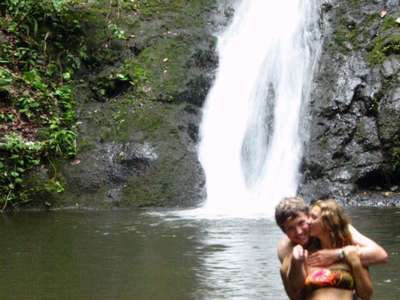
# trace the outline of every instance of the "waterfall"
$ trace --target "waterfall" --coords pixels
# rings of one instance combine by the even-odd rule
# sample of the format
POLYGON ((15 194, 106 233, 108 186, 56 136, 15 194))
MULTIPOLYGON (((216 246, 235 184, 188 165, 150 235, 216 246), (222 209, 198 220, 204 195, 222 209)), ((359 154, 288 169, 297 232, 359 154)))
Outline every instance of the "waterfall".
POLYGON ((282 197, 295 195, 298 187, 299 175, 299 166, 302 154, 302 147, 305 140, 306 113, 314 67, 318 58, 320 46, 320 34, 318 29, 319 11, 318 1, 300 0, 243 0, 238 3, 231 24, 218 37, 217 49, 219 56, 219 64, 214 84, 206 99, 200 131, 199 159, 205 171, 207 198, 202 209, 211 213, 243 215, 257 213, 270 214, 276 204, 282 197))

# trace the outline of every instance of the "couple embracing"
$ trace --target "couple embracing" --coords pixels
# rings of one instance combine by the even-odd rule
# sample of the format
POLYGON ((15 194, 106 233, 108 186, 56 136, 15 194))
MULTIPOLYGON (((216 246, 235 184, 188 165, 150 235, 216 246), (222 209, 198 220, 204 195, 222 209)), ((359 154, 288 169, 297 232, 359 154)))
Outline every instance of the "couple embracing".
POLYGON ((319 200, 307 206, 302 198, 297 197, 283 198, 276 207, 275 214, 276 222, 286 235, 280 242, 278 246, 278 256, 281 263, 281 276, 286 292, 291 300, 347 300, 358 299, 367 300, 371 299, 373 291, 371 279, 367 267, 373 264, 385 263, 388 259, 386 251, 377 244, 357 231, 350 223, 341 206, 334 199, 319 200))

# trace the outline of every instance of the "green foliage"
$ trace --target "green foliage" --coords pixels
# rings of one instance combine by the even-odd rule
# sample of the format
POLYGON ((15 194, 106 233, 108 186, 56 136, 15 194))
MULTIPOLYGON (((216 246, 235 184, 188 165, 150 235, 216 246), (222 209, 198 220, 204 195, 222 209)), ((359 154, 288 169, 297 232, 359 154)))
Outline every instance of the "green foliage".
MULTIPOLYGON (((198 34, 187 34, 180 28, 201 28, 206 23, 200 14, 216 0, 176 1, 172 0, 1 0, 0 5, 0 92, 6 101, 0 105, 0 146, 17 139, 21 150, 32 144, 42 146, 38 152, 21 151, 14 153, 8 148, 0 147, 1 182, 3 187, 8 186, 10 172, 18 172, 17 180, 8 188, 0 188, 0 205, 15 205, 29 199, 29 194, 23 185, 31 179, 26 173, 35 168, 46 171, 54 156, 72 157, 76 154, 77 116, 74 94, 76 86, 90 86, 96 95, 103 94, 103 101, 111 100, 117 107, 123 100, 122 94, 129 89, 131 96, 126 103, 105 117, 111 119, 109 124, 118 124, 115 129, 111 126, 105 128, 113 135, 127 132, 135 121, 153 133, 163 127, 163 113, 154 120, 152 114, 137 119, 132 113, 141 110, 154 99, 171 99, 186 78, 187 60, 192 54, 191 45, 202 41, 198 34), (88 73, 93 70, 98 74, 107 74, 100 83, 99 76, 90 76, 87 82, 76 82, 77 77, 88 73), (159 36, 159 28, 143 27, 151 16, 165 31, 159 36), (13 163, 16 158, 24 162, 25 168, 16 171, 13 163), (111 67, 125 59, 133 62, 131 66, 111 67), (139 34, 142 35, 138 43, 131 43, 139 34), (103 73, 105 65, 114 71, 103 73), (28 163, 35 160, 39 163, 28 163), (149 53, 145 48, 151 48, 149 53)), ((52 177, 42 189, 52 192, 62 192, 64 188, 56 175, 56 167, 46 174, 52 177)), ((104 128, 99 127, 99 136, 104 128)))
POLYGON ((0 12, 4 17, 2 21, 2 27, 10 33, 16 35, 21 42, 26 45, 14 50, 15 58, 25 64, 25 70, 30 71, 30 67, 36 65, 37 60, 53 60, 62 68, 80 68, 81 60, 87 58, 86 48, 84 42, 81 25, 81 16, 78 11, 73 8, 73 5, 81 1, 63 0, 43 0, 39 1, 31 0, 5 0, 4 4, 0 5, 0 12), (62 60, 59 58, 63 56, 62 60))
POLYGON ((369 63, 372 65, 377 65, 383 63, 387 56, 393 54, 400 54, 400 32, 398 24, 396 22, 394 17, 388 16, 381 25, 377 36, 374 40, 371 49, 368 54, 367 58, 369 63))
POLYGON ((372 50, 368 55, 368 60, 371 65, 375 65, 383 63, 383 62, 388 55, 393 54, 400 54, 400 35, 395 35, 397 36, 381 37, 376 38, 373 49, 372 50))
POLYGON ((33 69, 29 71, 28 71, 23 74, 23 77, 26 82, 26 83, 30 84, 33 88, 38 90, 45 91, 48 87, 43 81, 42 77, 40 75, 38 70, 37 69, 33 69))
POLYGON ((148 80, 148 75, 145 69, 139 65, 137 64, 135 64, 133 70, 133 77, 132 81, 133 85, 138 86, 142 86, 147 83, 148 83, 149 79, 148 80))
MULTIPOLYGON (((18 134, 9 134, 5 136, 0 144, 0 151, 1 155, 0 162, 0 202, 3 208, 11 204, 12 205, 27 201, 29 200, 29 194, 23 188, 24 177, 27 172, 33 168, 38 166, 48 156, 45 154, 53 153, 73 157, 76 153, 76 134, 73 130, 62 129, 59 118, 55 118, 51 122, 49 135, 47 140, 34 142, 28 141, 18 134)), ((52 192, 62 192, 64 188, 58 181, 51 179, 44 187, 45 190, 52 192)))
MULTIPOLYGON (((27 173, 33 168, 47 162, 51 156, 64 156, 69 158, 76 155, 76 106, 74 98, 73 86, 68 83, 72 80, 74 72, 81 67, 82 60, 87 59, 87 52, 81 27, 80 15, 73 7, 76 1, 68 0, 5 0, 0 3, 0 30, 5 33, 2 37, 7 41, 0 44, 0 90, 5 91, 10 100, 6 107, 0 106, 0 122, 7 128, 0 141, 0 203, 3 208, 29 200, 29 194, 23 185, 27 173)), ((48 191, 63 192, 62 184, 53 178, 42 188, 48 191)))
POLYGON ((150 85, 150 81, 148 72, 135 60, 133 60, 129 59, 124 62, 124 65, 122 69, 116 76, 119 80, 125 81, 129 81, 130 84, 136 88, 136 92, 140 94, 143 90, 143 89, 146 85, 150 85))
POLYGON ((64 186, 58 180, 52 179, 48 181, 48 182, 45 186, 46 191, 56 193, 60 193, 64 192, 64 186))
POLYGON ((357 38, 359 34, 359 33, 354 23, 348 21, 348 20, 342 18, 341 17, 339 26, 336 29, 333 36, 333 40, 335 43, 339 48, 341 52, 346 53, 347 53, 358 46, 357 42, 357 38))
POLYGON ((115 39, 126 40, 127 38, 125 34, 125 31, 120 28, 117 24, 111 23, 108 27, 111 33, 113 38, 115 39))
POLYGON ((6 69, 2 67, 0 67, 0 90, 3 89, 8 89, 8 88, 11 84, 13 80, 12 77, 11 73, 6 69))
POLYGON ((74 123, 76 121, 75 104, 72 88, 67 85, 65 85, 60 87, 55 90, 53 95, 57 98, 59 106, 61 110, 61 117, 66 126, 74 123))
MULTIPOLYGON (((53 156, 69 158, 75 157, 77 150, 76 140, 77 136, 76 123, 77 117, 74 93, 76 84, 75 75, 86 62, 89 67, 98 61, 102 64, 105 55, 97 57, 96 53, 108 53, 110 42, 115 39, 124 40, 128 38, 118 19, 121 7, 136 10, 137 0, 98 0, 94 1, 76 0, 2 0, 0 4, 0 91, 5 100, 0 106, 0 184, 0 206, 16 205, 29 199, 29 191, 23 186, 29 171, 41 165, 48 165, 53 156), (95 27, 94 33, 101 32, 100 36, 90 34, 95 27), (117 9, 116 18, 112 16, 117 9), (103 10, 106 6, 110 11, 103 10)), ((110 78, 117 89, 122 82, 126 86, 135 85, 137 78, 122 69, 110 78)), ((58 193, 64 190, 62 183, 52 177, 47 183, 36 189, 58 193)))
POLYGON ((50 121, 50 128, 49 139, 48 143, 51 150, 58 154, 62 155, 66 154, 67 156, 72 157, 76 155, 76 133, 72 130, 64 129, 61 125, 61 120, 56 117, 50 121))
POLYGON ((45 144, 42 142, 32 142, 24 140, 20 135, 15 134, 5 135, 0 150, 1 155, 0 160, 0 201, 3 205, 3 210, 8 204, 13 204, 17 202, 26 200, 26 193, 20 192, 20 188, 23 182, 23 175, 31 168, 40 164, 41 156, 42 153, 45 148, 45 144))
POLYGON ((28 96, 24 96, 18 99, 18 104, 19 110, 27 119, 31 119, 34 116, 40 111, 41 105, 37 100, 31 97, 28 96))
POLYGON ((383 32, 391 29, 396 28, 398 27, 398 23, 396 22, 396 18, 392 16, 388 16, 386 17, 385 17, 384 21, 381 26, 380 31, 383 32))
POLYGON ((6 123, 10 123, 14 121, 14 115, 10 113, 6 113, 0 112, 0 123, 2 122, 6 123))

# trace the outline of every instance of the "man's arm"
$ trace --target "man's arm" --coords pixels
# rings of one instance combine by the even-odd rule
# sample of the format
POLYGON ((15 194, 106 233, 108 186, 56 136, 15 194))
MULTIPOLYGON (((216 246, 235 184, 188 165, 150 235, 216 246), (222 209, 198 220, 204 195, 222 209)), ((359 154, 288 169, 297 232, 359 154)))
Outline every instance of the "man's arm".
MULTIPOLYGON (((388 256, 385 250, 380 246, 376 243, 370 239, 366 237, 356 230, 353 226, 349 225, 350 230, 354 244, 360 246, 359 254, 361 259, 362 265, 366 267, 375 264, 380 264, 388 262, 388 256)), ((341 260, 342 258, 340 254, 341 249, 322 249, 310 255, 307 260, 307 264, 311 266, 328 266, 332 264, 341 260)))
POLYGON ((370 265, 388 263, 388 255, 386 251, 380 246, 375 242, 358 232, 354 227, 350 225, 350 230, 353 240, 355 244, 360 246, 359 253, 362 265, 366 267, 370 265))
POLYGON ((290 261, 291 260, 287 257, 283 262, 280 269, 280 273, 283 285, 284 285, 285 291, 288 296, 290 300, 301 300, 300 293, 295 293, 292 286, 289 284, 288 273, 290 261))
POLYGON ((308 255, 308 251, 300 245, 296 245, 293 249, 292 254, 287 257, 289 261, 288 265, 289 265, 287 272, 287 279, 290 284, 290 288, 295 294, 300 296, 303 289, 305 281, 307 274, 306 275, 305 261, 308 255))
POLYGON ((286 292, 290 300, 301 300, 301 291, 303 287, 305 278, 304 265, 303 266, 306 251, 300 246, 295 249, 289 239, 285 236, 278 244, 278 257, 281 263, 280 271, 282 282, 284 286, 286 292), (296 257, 293 260, 293 254, 296 257))
POLYGON ((293 248, 293 246, 289 239, 288 239, 286 235, 279 241, 277 248, 277 252, 280 263, 283 264, 285 258, 289 256, 292 252, 293 248))
POLYGON ((293 249, 293 245, 287 237, 285 236, 280 240, 278 244, 277 251, 278 257, 281 264, 280 271, 280 273, 282 281, 285 291, 288 296, 290 300, 301 300, 299 296, 294 292, 292 287, 288 279, 288 273, 291 261, 291 256, 293 249))

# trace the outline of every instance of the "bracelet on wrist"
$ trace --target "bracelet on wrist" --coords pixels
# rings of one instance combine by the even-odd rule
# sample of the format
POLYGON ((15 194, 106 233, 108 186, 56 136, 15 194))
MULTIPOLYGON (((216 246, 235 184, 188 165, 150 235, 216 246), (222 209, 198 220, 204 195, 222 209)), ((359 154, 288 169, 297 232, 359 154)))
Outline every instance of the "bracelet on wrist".
POLYGON ((340 248, 338 254, 338 260, 340 261, 344 261, 345 259, 345 253, 343 249, 344 248, 340 248))

